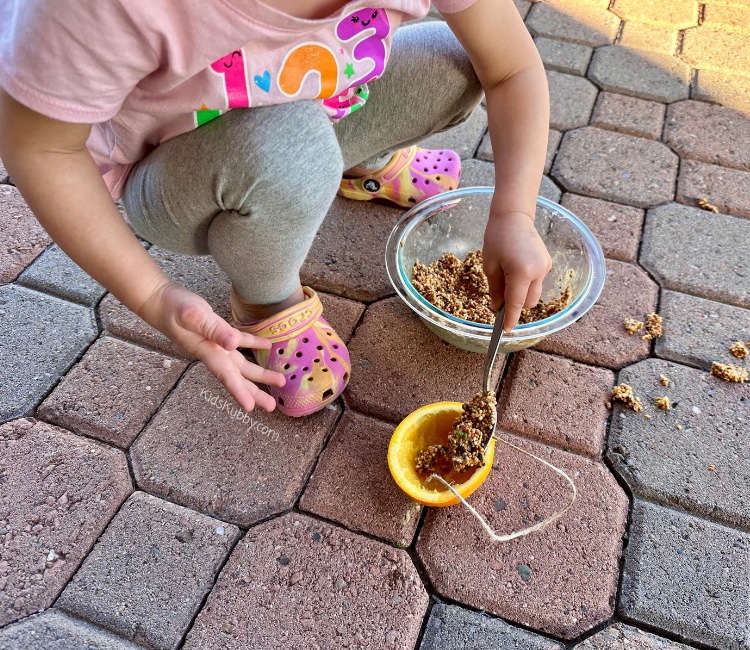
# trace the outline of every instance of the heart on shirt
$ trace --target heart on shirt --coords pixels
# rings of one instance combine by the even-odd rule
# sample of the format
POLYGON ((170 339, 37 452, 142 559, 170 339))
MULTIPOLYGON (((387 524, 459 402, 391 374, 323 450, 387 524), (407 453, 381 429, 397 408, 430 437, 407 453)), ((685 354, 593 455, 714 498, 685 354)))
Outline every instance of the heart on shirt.
POLYGON ((270 73, 267 69, 262 76, 256 75, 254 77, 254 83, 261 89, 266 92, 270 92, 271 78, 270 73))

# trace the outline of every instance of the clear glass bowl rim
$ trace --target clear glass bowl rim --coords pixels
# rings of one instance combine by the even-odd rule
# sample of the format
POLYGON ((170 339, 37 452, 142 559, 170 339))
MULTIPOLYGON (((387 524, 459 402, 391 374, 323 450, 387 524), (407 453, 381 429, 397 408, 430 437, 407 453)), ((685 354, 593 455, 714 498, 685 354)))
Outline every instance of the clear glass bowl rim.
MULTIPOLYGON (((413 287, 400 260, 401 244, 424 220, 434 215, 433 207, 442 206, 474 194, 494 194, 494 188, 481 186, 462 188, 446 192, 426 200, 407 211, 394 227, 386 243, 385 260, 386 270, 390 281, 396 292, 413 311, 436 326, 473 339, 489 339, 493 326, 460 319, 434 306, 421 296, 413 287), (418 214, 422 215, 420 219, 413 219, 418 214)), ((597 301, 603 288, 606 272, 605 258, 600 245, 591 231, 582 221, 562 206, 542 197, 537 197, 537 206, 556 212, 569 221, 581 234, 585 246, 589 254, 589 267, 586 282, 576 299, 562 311, 544 320, 516 326, 511 333, 504 334, 518 341, 547 336, 566 327, 584 315, 597 301)))

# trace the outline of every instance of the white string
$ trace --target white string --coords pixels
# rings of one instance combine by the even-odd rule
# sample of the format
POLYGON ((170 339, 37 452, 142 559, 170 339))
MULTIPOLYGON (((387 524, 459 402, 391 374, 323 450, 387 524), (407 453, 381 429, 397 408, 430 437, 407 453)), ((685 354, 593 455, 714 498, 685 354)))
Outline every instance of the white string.
POLYGON ((572 488, 573 493, 570 502, 560 511, 533 526, 505 535, 499 535, 495 533, 487 522, 453 487, 440 476, 433 473, 428 477, 427 481, 435 478, 444 484, 478 520, 493 542, 503 542, 527 535, 542 529, 565 514, 575 502, 577 495, 577 489, 571 478, 561 469, 527 451, 520 448, 503 439, 493 435, 495 439, 532 458, 552 469, 566 479, 572 488))

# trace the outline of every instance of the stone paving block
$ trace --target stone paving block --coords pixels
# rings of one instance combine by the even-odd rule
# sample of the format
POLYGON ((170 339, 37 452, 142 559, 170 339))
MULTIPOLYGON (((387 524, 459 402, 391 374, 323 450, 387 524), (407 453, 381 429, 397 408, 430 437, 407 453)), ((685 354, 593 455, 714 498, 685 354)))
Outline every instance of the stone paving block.
POLYGON ((19 284, 75 302, 90 306, 94 306, 106 292, 105 288, 93 279, 74 262, 56 245, 51 245, 19 278, 19 284))
POLYGON ((569 42, 595 47, 611 44, 616 37, 620 22, 619 18, 607 10, 606 6, 599 6, 567 0, 556 0, 552 2, 538 2, 534 4, 525 22, 533 36, 555 38, 569 42))
MULTIPOLYGON (((544 169, 544 173, 548 174, 559 145, 562 136, 561 132, 550 129, 548 133, 547 149, 544 169)), ((485 134, 477 152, 476 158, 485 161, 493 162, 494 160, 489 134, 485 134)), ((463 164, 465 169, 465 167, 470 161, 463 164)))
POLYGON ((132 489, 126 459, 122 452, 83 438, 53 426, 30 419, 18 419, 0 426, 0 543, 4 545, 0 570, 0 626, 50 606, 132 489))
POLYGON ((591 127, 585 127, 565 134, 552 169, 552 176, 570 191, 640 207, 655 205, 673 199, 678 166, 678 157, 661 143, 591 127))
POLYGON ((612 11, 621 18, 625 20, 651 24, 668 26, 678 30, 698 25, 699 15, 699 0, 649 0, 645 2, 641 0, 615 0, 612 11))
POLYGON ((535 38, 535 43, 544 64, 547 69, 570 74, 585 75, 590 60, 594 50, 587 46, 541 37, 535 38))
MULTIPOLYGON (((427 328, 397 296, 369 306, 362 321, 349 346, 353 366, 351 379, 345 394, 347 402, 357 410, 391 422, 397 423, 414 410, 429 403, 444 401, 467 401, 481 388, 484 365, 484 355, 458 349, 441 340, 427 328)), ((498 368, 496 376, 502 371, 498 368)))
POLYGON ((19 192, 15 187, 7 185, 0 185, 0 229, 2 233, 2 245, 0 249, 0 283, 12 282, 51 242, 50 238, 36 219, 19 192))
MULTIPOLYGON (((463 165, 460 187, 487 186, 494 187, 495 183, 495 172, 494 165, 485 161, 475 160, 466 160, 463 165)), ((547 175, 543 176, 540 184, 539 195, 549 200, 558 203, 562 194, 561 190, 557 186, 547 175)))
POLYGON ((669 106, 663 140, 681 157, 743 170, 750 171, 750 115, 725 107, 697 101, 684 101, 669 106))
POLYGON ((251 529, 233 552, 183 646, 185 650, 226 650, 252 647, 285 650, 304 648, 414 648, 428 603, 428 597, 417 572, 407 553, 314 519, 292 513, 251 529))
POLYGON ((682 203, 696 204, 702 197, 721 211, 742 217, 750 218, 750 172, 732 169, 691 160, 682 160, 677 186, 677 200, 682 203))
POLYGON ((432 608, 419 650, 563 650, 563 646, 543 637, 509 625, 502 620, 456 606, 438 602, 432 608))
POLYGON ((550 93, 550 128, 564 131, 586 125, 589 120, 598 92, 597 88, 585 78, 548 70, 546 74, 550 93))
POLYGON ((704 9, 702 24, 711 29, 720 29, 726 31, 734 31, 746 33, 750 32, 750 5, 746 4, 737 6, 723 6, 719 4, 707 3, 704 9))
POLYGON ((696 79, 692 89, 691 97, 698 100, 715 102, 750 114, 750 77, 723 71, 703 70, 697 70, 696 79))
POLYGON ((749 597, 750 535, 637 499, 633 509, 618 609, 620 614, 628 620, 658 628, 713 647, 729 650, 745 650, 748 639, 748 619, 740 613, 747 611, 746 605, 749 597))
MULTIPOLYGON (((576 484, 578 495, 576 502, 562 518, 537 533, 502 544, 493 544, 476 519, 464 507, 429 509, 418 539, 416 550, 438 595, 543 633, 566 639, 573 638, 612 616, 619 574, 618 563, 627 516, 628 499, 604 465, 566 452, 514 437, 502 435, 516 445, 563 469, 576 484)), ((499 443, 496 449, 494 468, 484 484, 468 499, 473 507, 486 518, 493 530, 505 534, 532 525, 563 508, 569 501, 572 489, 564 479, 535 460, 499 443)))
POLYGON ((644 216, 644 210, 589 197, 566 193, 562 198, 562 205, 583 221, 592 231, 601 245, 605 255, 609 258, 629 262, 634 261, 637 255, 644 216))
POLYGON ((750 359, 740 360, 731 355, 729 348, 733 342, 741 340, 750 343, 750 310, 740 308, 689 295, 662 289, 660 313, 665 322, 664 335, 656 340, 656 352, 660 357, 710 370, 712 361, 728 362, 747 366, 750 359))
POLYGON ((0 421, 4 421, 30 412, 33 407, 40 402, 49 390, 76 360, 98 333, 93 313, 90 309, 14 285, 0 286, 0 421))
POLYGON ((582 642, 574 646, 574 650, 689 650, 688 646, 665 639, 622 623, 616 623, 582 642))
POLYGON ((420 147, 428 149, 448 149, 457 152, 462 159, 472 158, 480 143, 483 135, 486 131, 488 126, 486 109, 478 105, 471 116, 463 123, 446 131, 432 135, 419 143, 420 147))
POLYGON ((657 140, 661 137, 665 114, 665 108, 664 104, 618 94, 603 92, 599 95, 591 120, 591 125, 597 127, 621 132, 629 135, 657 140))
POLYGON ((585 363, 618 369, 649 356, 649 343, 636 335, 631 336, 625 331, 623 323, 626 318, 636 318, 643 320, 646 314, 655 311, 657 306, 658 288, 644 272, 635 266, 618 261, 608 260, 607 265, 607 276, 602 294, 597 304, 581 319, 567 328, 550 336, 537 345, 536 349, 561 355, 585 363))
POLYGON ((185 361, 173 359, 105 335, 92 345, 81 360, 68 374, 38 409, 37 417, 72 430, 127 449, 157 409, 188 365, 185 361))
POLYGON ((742 248, 736 243, 750 240, 750 221, 726 215, 712 213, 696 208, 671 203, 648 211, 646 221, 640 258, 641 264, 653 274, 662 287, 744 307, 750 308, 750 261, 742 248))
POLYGON ((203 599, 212 587, 221 566, 240 535, 239 528, 140 492, 135 492, 125 503, 57 601, 56 606, 149 648, 171 650, 177 647, 201 606, 203 599))
POLYGON ((356 326, 365 310, 365 306, 361 303, 350 300, 334 295, 320 292, 319 296, 323 305, 323 313, 325 318, 334 329, 344 342, 348 342, 351 337, 356 326))
POLYGON ((394 294, 385 270, 384 259, 386 241, 396 223, 404 214, 403 209, 366 202, 349 200, 342 197, 336 197, 327 216, 315 237, 310 251, 300 272, 302 283, 313 287, 317 290, 324 291, 362 302, 369 302, 394 294))
POLYGON ((270 413, 258 409, 248 413, 239 408, 230 396, 202 364, 197 364, 188 371, 132 446, 130 452, 134 475, 140 488, 155 495, 245 527, 290 508, 297 499, 339 411, 338 406, 333 405, 313 415, 303 418, 289 418, 277 411, 270 413))
POLYGON ((562 191, 550 177, 545 175, 543 177, 540 185, 539 196, 547 199, 555 203, 559 203, 562 195, 562 191))
POLYGON ((611 91, 655 101, 669 103, 688 98, 690 83, 690 67, 671 55, 628 48, 621 45, 615 45, 596 49, 589 68, 588 76, 604 90, 611 91))
POLYGON ((670 55, 675 55, 679 39, 679 32, 669 26, 653 25, 628 21, 624 24, 617 44, 629 48, 670 55))
POLYGON ((668 505, 677 505, 689 511, 732 525, 750 527, 750 504, 747 499, 747 491, 750 484, 750 459, 745 451, 750 441, 750 387, 721 380, 705 372, 658 359, 650 359, 623 370, 618 381, 631 385, 644 406, 644 412, 652 416, 650 420, 615 403, 610 431, 608 456, 614 468, 637 495, 668 505), (672 404, 670 412, 655 408, 655 398, 666 395, 672 404), (658 381, 661 373, 670 379, 670 387, 665 387, 658 381))
POLYGON ((745 75, 750 68, 750 34, 727 31, 722 27, 717 29, 704 25, 698 28, 689 29, 684 32, 680 58, 693 67, 703 70, 715 70, 723 72, 733 72, 745 75))
POLYGON ((362 531, 406 547, 411 544, 418 522, 422 507, 406 497, 391 478, 387 463, 387 453, 394 426, 362 415, 346 412, 319 460, 300 501, 301 509, 341 523, 349 529, 362 531))
POLYGON ((615 376, 610 370, 583 365, 566 359, 529 350, 513 355, 509 371, 503 383, 498 410, 498 426, 515 433, 572 451, 596 458, 601 455, 609 413, 605 405, 609 399, 615 376))
POLYGON ((51 609, 0 630, 0 646, 9 650, 84 650, 141 650, 142 646, 137 646, 121 638, 86 623, 70 617, 55 609, 51 609))
POLYGON ((523 0, 514 0, 514 3, 522 18, 526 18, 531 7, 532 3, 531 1, 523 0))

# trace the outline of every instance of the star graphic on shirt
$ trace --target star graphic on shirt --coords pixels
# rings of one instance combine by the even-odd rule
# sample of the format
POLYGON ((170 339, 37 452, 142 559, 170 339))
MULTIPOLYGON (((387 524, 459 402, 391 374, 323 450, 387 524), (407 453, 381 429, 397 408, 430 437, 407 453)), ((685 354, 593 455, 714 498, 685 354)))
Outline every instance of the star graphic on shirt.
POLYGON ((350 79, 355 73, 354 68, 352 63, 347 63, 345 69, 344 74, 346 74, 347 78, 350 79))

